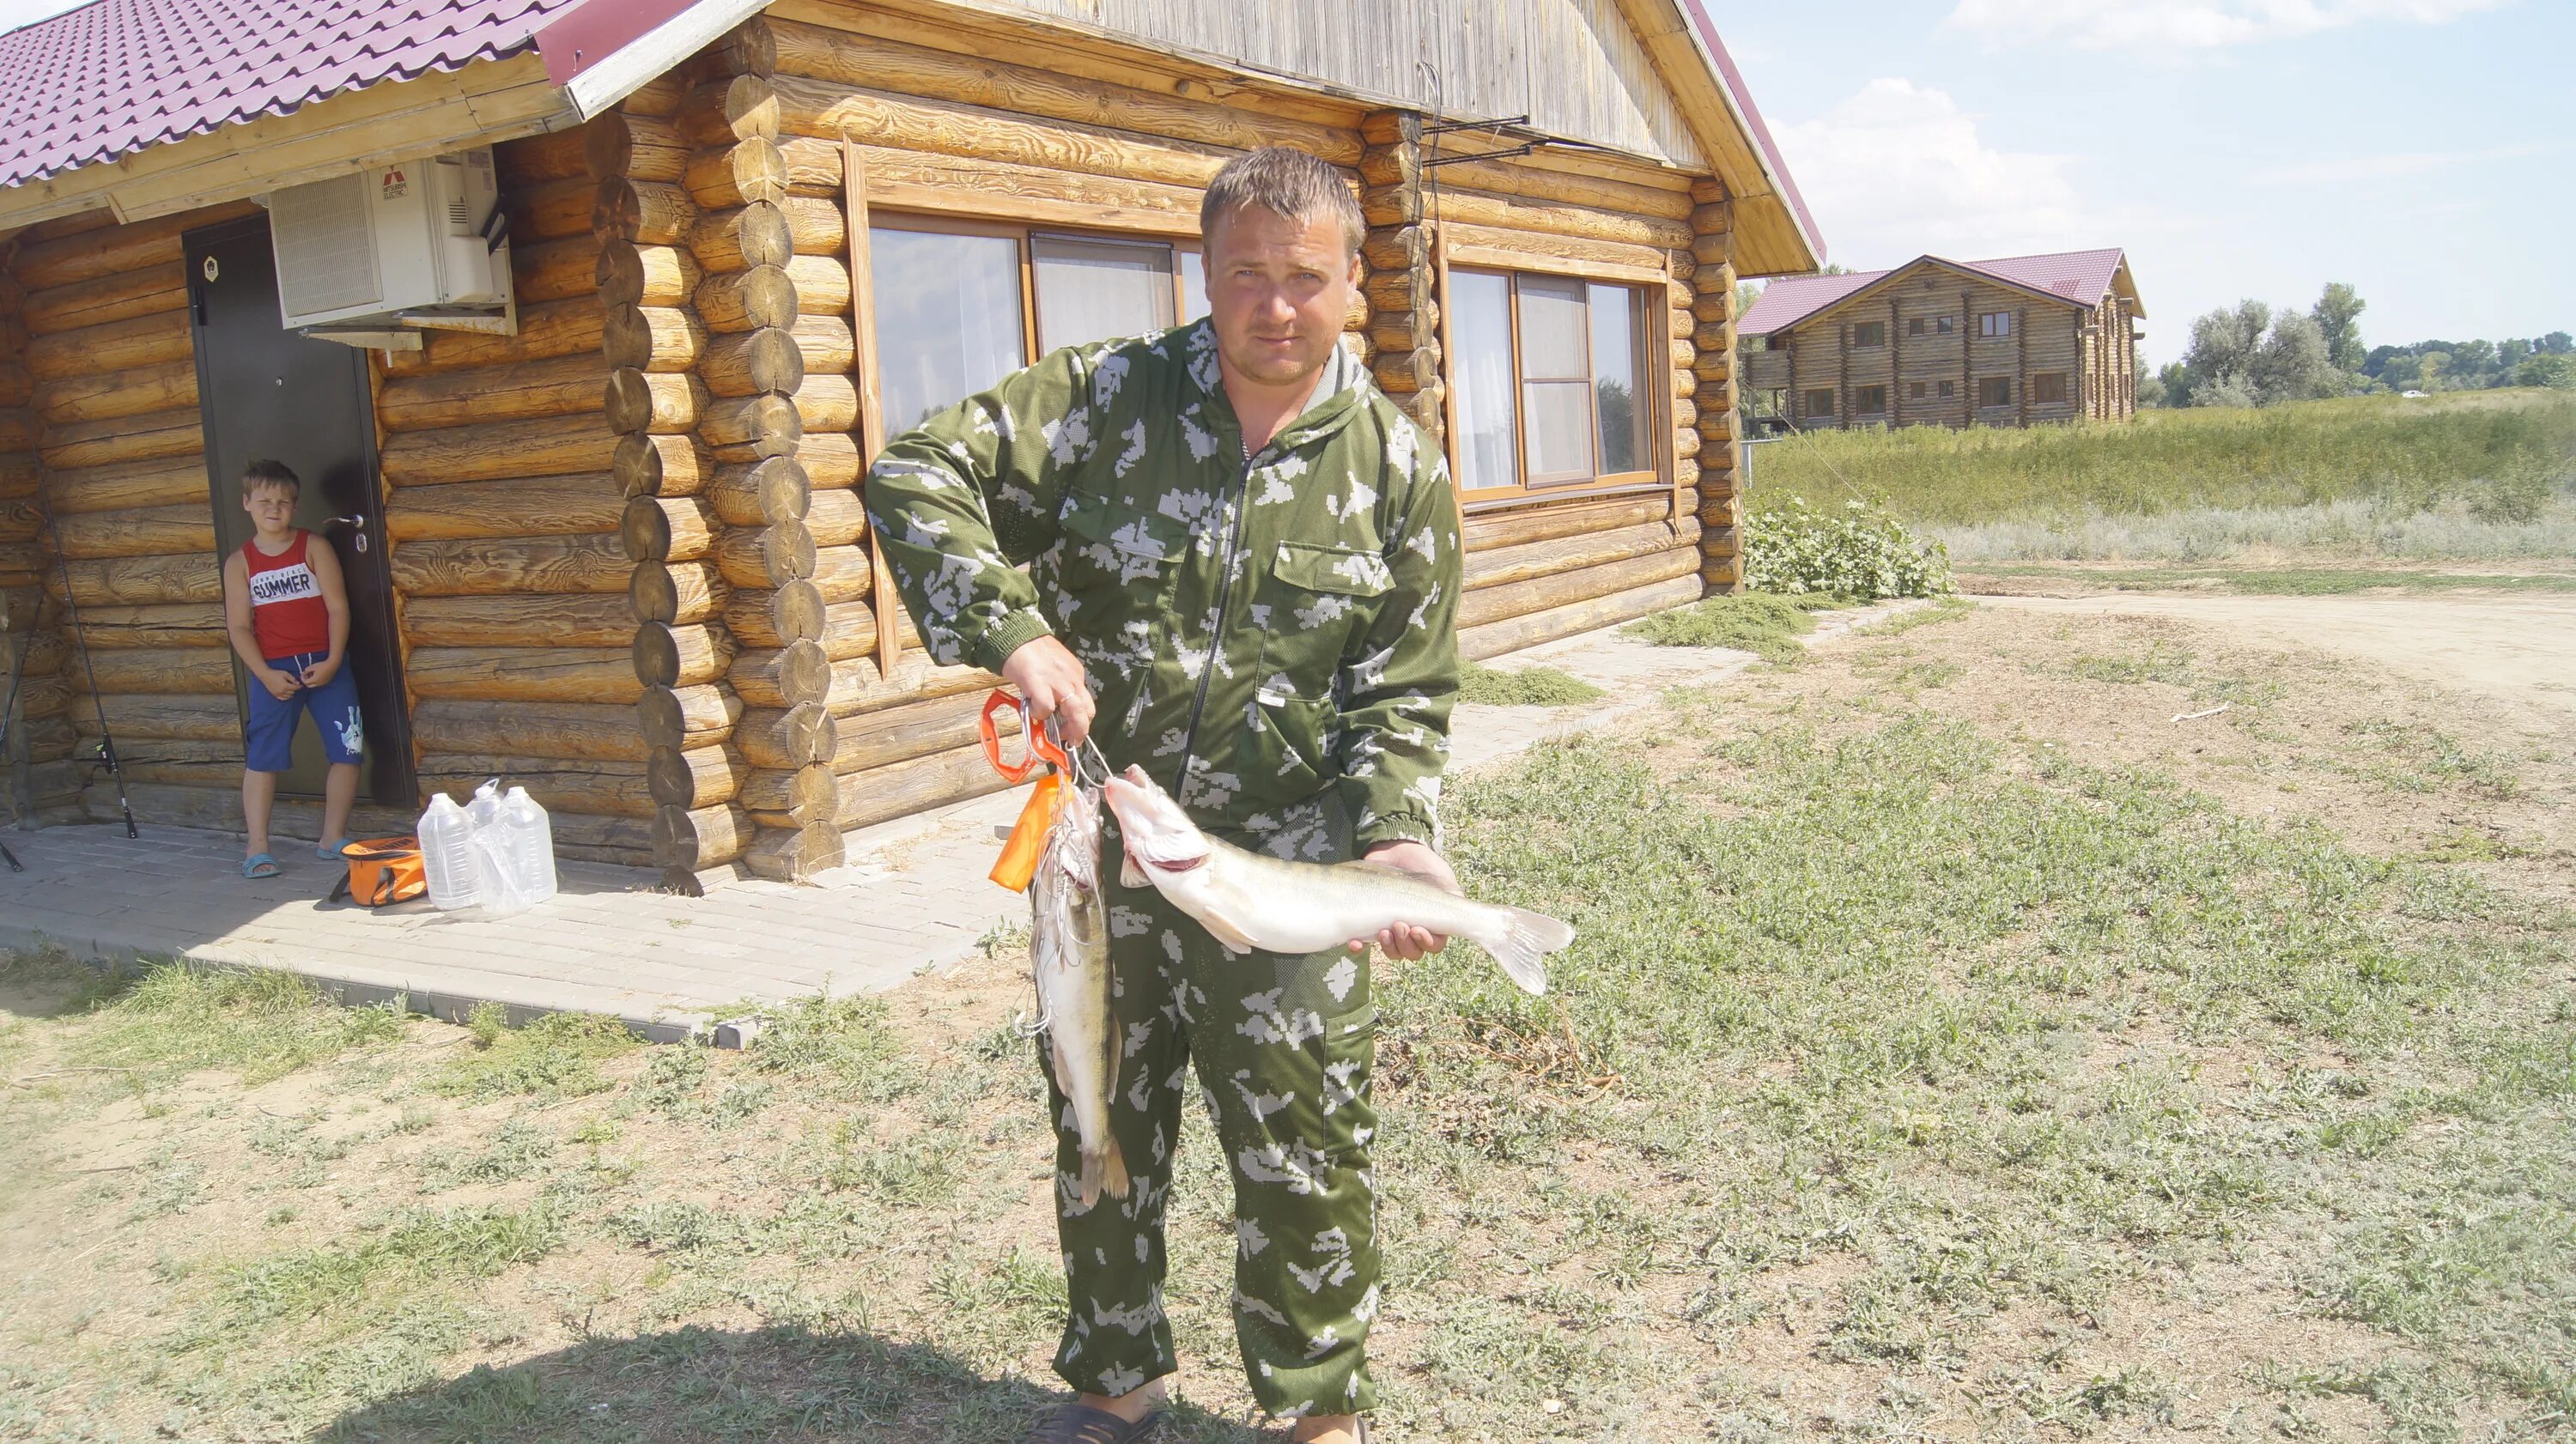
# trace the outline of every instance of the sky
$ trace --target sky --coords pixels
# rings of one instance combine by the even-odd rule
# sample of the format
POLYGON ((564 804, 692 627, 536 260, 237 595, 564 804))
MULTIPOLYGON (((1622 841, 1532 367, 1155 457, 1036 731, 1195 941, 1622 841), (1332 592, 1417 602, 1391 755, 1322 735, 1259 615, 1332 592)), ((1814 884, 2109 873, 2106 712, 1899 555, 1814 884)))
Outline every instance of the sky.
POLYGON ((2353 283, 2369 307, 2359 320, 2367 344, 2576 332, 2576 0, 1704 0, 1822 229, 1830 260, 1857 270, 1882 269, 1928 252, 1960 260, 2116 245, 2126 251, 2147 312, 2142 351, 2157 364, 2179 357, 2192 318, 2245 298, 2308 308, 2328 280, 2353 283))

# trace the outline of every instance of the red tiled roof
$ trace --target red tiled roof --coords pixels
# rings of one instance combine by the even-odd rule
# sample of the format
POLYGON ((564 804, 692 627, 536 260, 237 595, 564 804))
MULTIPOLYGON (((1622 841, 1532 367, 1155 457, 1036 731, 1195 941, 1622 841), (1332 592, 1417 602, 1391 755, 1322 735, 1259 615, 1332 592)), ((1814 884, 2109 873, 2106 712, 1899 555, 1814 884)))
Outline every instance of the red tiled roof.
POLYGON ((97 0, 87 6, 0 36, 0 185, 19 184, 264 115, 282 115, 334 94, 513 55, 531 48, 543 22, 582 0, 97 0))
MULTIPOLYGON (((2125 255, 2120 247, 1965 262, 1948 262, 2024 288, 2054 295, 2091 308, 2111 289, 2125 255)), ((1788 328, 1892 273, 1938 257, 1927 256, 1890 270, 1773 280, 1738 322, 1739 335, 1761 335, 1788 328)))

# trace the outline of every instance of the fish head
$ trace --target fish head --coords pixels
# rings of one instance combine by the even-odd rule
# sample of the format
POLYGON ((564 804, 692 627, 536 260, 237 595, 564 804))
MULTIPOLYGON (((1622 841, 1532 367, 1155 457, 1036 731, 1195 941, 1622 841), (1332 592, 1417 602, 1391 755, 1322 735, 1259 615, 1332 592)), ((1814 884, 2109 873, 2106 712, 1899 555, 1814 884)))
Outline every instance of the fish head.
POLYGON ((1108 778, 1102 793, 1117 821, 1128 860, 1158 886, 1176 875, 1186 873, 1203 865, 1213 850, 1209 840, 1174 801, 1137 766, 1131 766, 1122 774, 1108 778))

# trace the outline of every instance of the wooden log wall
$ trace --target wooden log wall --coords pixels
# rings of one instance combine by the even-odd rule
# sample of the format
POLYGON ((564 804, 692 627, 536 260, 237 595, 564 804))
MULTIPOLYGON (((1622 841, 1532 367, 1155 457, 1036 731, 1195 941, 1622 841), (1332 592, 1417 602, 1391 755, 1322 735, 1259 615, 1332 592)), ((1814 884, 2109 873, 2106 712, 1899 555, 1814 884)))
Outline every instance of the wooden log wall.
POLYGON ((1691 462, 1697 490, 1697 516, 1703 527, 1698 543, 1702 558, 1699 577, 1710 592, 1740 592, 1741 462, 1741 414, 1737 381, 1739 353, 1735 309, 1737 273, 1733 263, 1732 204, 1721 183, 1711 178, 1693 184, 1693 197, 1689 316, 1693 323, 1692 396, 1696 449, 1691 462))
POLYGON ((618 218, 610 249, 638 257, 627 269, 679 279, 667 294, 612 298, 612 422, 622 431, 620 469, 629 497, 624 534, 634 559, 635 663, 642 684, 655 857, 670 885, 693 891, 704 871, 734 862, 760 876, 798 881, 842 861, 832 757, 836 734, 826 704, 833 661, 862 653, 876 641, 859 505, 848 233, 839 200, 844 179, 837 147, 790 154, 781 146, 775 48, 757 21, 712 47, 683 69, 691 84, 670 120, 634 131, 626 175, 602 178, 601 213, 618 218))
POLYGON ((1884 287, 1872 296, 1837 305, 1783 333, 1787 347, 1763 353, 1754 374, 1760 384, 1786 388, 1790 415, 1805 429, 1916 425, 2023 425, 2099 414, 2088 367, 2098 341, 2085 310, 1944 270, 1928 270, 1884 287), (2010 381, 2010 399, 1999 406, 1979 406, 1978 382, 1992 378, 2010 381), (2054 403, 2035 400, 2034 380, 2046 373, 2063 378, 2064 396, 2054 403), (1991 338, 1981 333, 1981 317, 2000 312, 2013 318, 2009 334, 1991 338), (1857 396, 1866 387, 1885 387, 1884 410, 1862 411, 1857 396), (1883 328, 1883 341, 1861 345, 1858 327, 1874 323, 1883 328), (1813 406, 1810 391, 1831 392, 1831 408, 1813 406))
POLYGON ((1360 161, 1362 211, 1371 224, 1363 250, 1371 285, 1363 294, 1369 305, 1368 354, 1379 386, 1438 442, 1445 436, 1446 371, 1443 365, 1433 232, 1424 217, 1422 117, 1413 111, 1376 112, 1363 119, 1361 130, 1367 144, 1360 161))
POLYGON ((23 314, 24 292, 7 270, 18 241, 0 251, 0 727, 7 734, 0 748, 0 826, 76 812, 80 785, 71 760, 78 739, 68 716, 73 696, 63 669, 68 649, 60 624, 60 607, 42 589, 50 561, 35 444, 36 434, 23 314))
MULTIPOLYGON (((625 596, 632 568, 618 536, 624 500, 614 470, 617 443, 604 414, 619 398, 601 351, 607 342, 603 293, 622 283, 593 227, 595 133, 571 131, 501 144, 495 162, 511 226, 521 328, 516 336, 430 331, 420 352, 390 353, 378 368, 375 403, 387 500, 386 521, 420 789, 463 797, 490 775, 522 785, 550 811, 559 856, 639 866, 649 858, 652 806, 643 781, 648 752, 632 706, 640 693, 628 656, 636 627, 625 596)), ((626 102, 639 112, 675 106, 678 87, 657 81, 626 102)))
POLYGON ((31 760, 28 799, 40 814, 114 816, 113 787, 84 785, 94 769, 73 759, 107 712, 139 814, 173 820, 203 814, 238 827, 241 749, 232 671, 225 637, 184 270, 184 232, 251 212, 245 203, 119 226, 103 210, 32 227, 21 234, 8 264, 25 338, 9 386, 13 407, 1 446, 33 450, 34 470, 13 470, 0 494, 35 488, 19 503, 0 502, 8 539, 0 541, 0 590, 39 582, 54 607, 55 626, 39 630, 26 709, 38 762, 31 760), (96 702, 62 617, 76 598, 97 682, 96 702), (58 558, 38 555, 38 499, 52 518, 58 558), (155 806, 144 787, 169 788, 168 806, 155 806))
MULTIPOLYGON (((887 675, 874 655, 880 618, 858 494, 858 379, 842 142, 856 142, 870 208, 1189 238, 1204 185, 1231 156, 1269 142, 1298 144, 1350 169, 1362 159, 1355 106, 1342 128, 1151 88, 1152 57, 1140 53, 1134 85, 1094 81, 991 56, 1019 53, 957 35, 893 37, 886 17, 848 8, 829 12, 830 23, 754 20, 695 62, 701 78, 676 120, 692 150, 683 185, 698 214, 683 242, 704 271, 695 311, 707 348, 694 370, 712 397, 746 396, 785 367, 762 368, 764 325, 792 338, 802 382, 789 382, 803 434, 792 452, 725 463, 700 520, 715 567, 713 614, 739 645, 723 679, 740 711, 729 741, 739 761, 739 805, 724 824, 742 829, 745 865, 769 876, 797 876, 838 859, 838 833, 1000 789, 974 738, 982 694, 999 681, 976 668, 935 666, 901 616, 901 658, 887 675)), ((1367 363, 1377 355, 1366 303, 1347 317, 1345 342, 1367 363)), ((700 431, 701 450, 741 444, 700 431)), ((676 837, 688 835, 667 805, 662 820, 676 837)))

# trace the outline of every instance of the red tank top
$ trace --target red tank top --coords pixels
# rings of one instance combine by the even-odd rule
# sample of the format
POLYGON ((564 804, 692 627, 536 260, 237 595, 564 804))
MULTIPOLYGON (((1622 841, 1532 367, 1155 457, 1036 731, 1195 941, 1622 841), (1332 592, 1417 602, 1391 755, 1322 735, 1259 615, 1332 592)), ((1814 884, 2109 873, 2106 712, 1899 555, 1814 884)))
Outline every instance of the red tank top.
POLYGON ((272 556, 260 551, 254 539, 243 546, 256 640, 264 657, 273 660, 303 653, 327 652, 329 645, 329 613, 318 581, 306 558, 312 535, 298 528, 288 548, 272 556))

